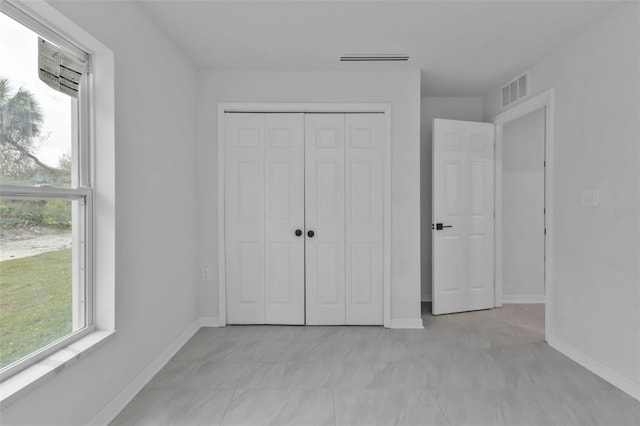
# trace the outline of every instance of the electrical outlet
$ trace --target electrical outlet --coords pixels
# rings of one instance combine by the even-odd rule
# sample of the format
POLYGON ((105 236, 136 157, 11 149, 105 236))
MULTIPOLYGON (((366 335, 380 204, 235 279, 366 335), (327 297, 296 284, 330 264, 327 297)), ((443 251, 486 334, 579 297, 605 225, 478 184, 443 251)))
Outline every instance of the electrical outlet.
POLYGON ((599 190, 595 189, 597 190, 583 190, 582 195, 582 206, 585 207, 598 207, 600 203, 599 196, 599 190))
POLYGON ((207 267, 203 268, 202 267, 201 276, 202 281, 209 281, 210 277, 210 273, 209 268, 205 268, 207 267))

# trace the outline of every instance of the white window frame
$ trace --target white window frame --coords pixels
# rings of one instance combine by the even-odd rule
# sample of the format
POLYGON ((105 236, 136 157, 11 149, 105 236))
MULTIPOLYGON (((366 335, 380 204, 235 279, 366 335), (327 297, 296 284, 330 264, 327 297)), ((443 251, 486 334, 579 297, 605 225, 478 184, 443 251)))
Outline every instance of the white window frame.
POLYGON ((95 330, 28 368, 0 382, 0 410, 19 399, 46 381, 55 380, 57 375, 96 352, 101 346, 110 344, 116 333, 115 305, 116 301, 116 222, 115 135, 115 77, 114 54, 108 47, 44 0, 0 0, 0 11, 11 5, 49 27, 54 29, 68 40, 74 40, 82 50, 91 54, 93 75, 87 81, 93 95, 87 112, 91 125, 89 135, 92 154, 89 159, 90 175, 94 194, 92 215, 94 219, 91 232, 93 236, 92 246, 94 255, 91 274, 94 280, 93 315, 95 330))
MULTIPOLYGON (((70 188, 17 186, 13 185, 0 185, 0 196, 7 199, 28 200, 48 200, 78 201, 77 208, 72 209, 73 248, 72 295, 73 329, 81 324, 80 328, 40 348, 0 370, 0 380, 4 380, 31 366, 88 334, 94 331, 93 310, 93 246, 92 242, 93 216, 93 190, 91 184, 91 163, 89 106, 91 97, 91 86, 87 83, 91 77, 89 64, 87 72, 83 75, 78 99, 71 111, 72 119, 72 183, 70 188)), ((86 59, 91 64, 91 56, 44 23, 10 3, 2 2, 0 12, 42 37, 86 59)))

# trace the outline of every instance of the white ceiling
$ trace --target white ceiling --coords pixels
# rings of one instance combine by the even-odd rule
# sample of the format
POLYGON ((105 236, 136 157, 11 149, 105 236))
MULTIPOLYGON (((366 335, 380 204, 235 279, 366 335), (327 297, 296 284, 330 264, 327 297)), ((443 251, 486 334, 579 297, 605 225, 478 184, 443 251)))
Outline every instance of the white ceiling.
POLYGON ((284 69, 289 70, 420 69, 422 73, 422 96, 474 96, 481 95, 515 77, 560 44, 569 40, 595 21, 609 13, 617 3, 612 1, 408 1, 397 0, 377 1, 342 1, 314 0, 285 1, 158 0, 139 2, 149 15, 198 67, 217 69, 284 69), (347 54, 368 54, 393 53, 409 54, 412 58, 406 63, 379 64, 363 63, 339 63, 339 56, 347 54))

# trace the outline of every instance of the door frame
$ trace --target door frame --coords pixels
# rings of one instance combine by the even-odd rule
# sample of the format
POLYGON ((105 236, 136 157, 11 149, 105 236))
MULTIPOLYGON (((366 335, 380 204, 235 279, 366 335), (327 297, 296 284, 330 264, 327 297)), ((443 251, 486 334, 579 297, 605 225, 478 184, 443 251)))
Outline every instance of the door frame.
POLYGON ((226 326, 226 289, 225 216, 225 162, 224 139, 225 133, 224 122, 224 114, 233 112, 242 113, 358 113, 383 113, 385 118, 384 180, 383 205, 383 326, 390 329, 391 322, 391 219, 391 103, 290 103, 276 102, 272 103, 232 102, 218 103, 217 122, 218 126, 217 143, 217 206, 218 254, 217 258, 218 270, 218 326, 226 326))
POLYGON ((496 127, 495 150, 495 284, 495 307, 501 307, 503 291, 502 260, 503 253, 502 240, 502 226, 503 222, 502 207, 502 161, 503 139, 503 126, 508 123, 544 107, 545 111, 545 140, 544 195, 545 205, 544 226, 546 231, 544 240, 545 260, 544 268, 545 308, 545 341, 549 338, 551 326, 551 315, 553 276, 553 179, 554 125, 554 89, 551 88, 516 105, 495 116, 493 121, 496 127))

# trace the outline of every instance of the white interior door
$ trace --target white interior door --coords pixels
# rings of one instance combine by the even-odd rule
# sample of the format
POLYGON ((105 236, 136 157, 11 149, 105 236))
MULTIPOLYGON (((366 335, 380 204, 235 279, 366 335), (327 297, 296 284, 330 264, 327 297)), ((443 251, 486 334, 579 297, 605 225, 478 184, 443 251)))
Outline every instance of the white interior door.
POLYGON ((383 214, 384 192, 384 151, 385 123, 384 114, 346 114, 345 119, 345 182, 346 218, 346 324, 354 325, 383 324, 383 214))
POLYGON ((265 121, 265 257, 265 324, 304 324, 304 215, 304 114, 265 114, 265 121))
POLYGON ((265 222, 264 217, 264 136, 265 114, 225 114, 225 192, 228 196, 225 205, 225 230, 227 303, 227 324, 263 324, 265 320, 264 273, 265 222))
POLYGON ((305 114, 305 173, 306 185, 305 202, 306 238, 306 323, 310 325, 339 325, 346 323, 345 302, 345 184, 344 161, 344 136, 345 118, 344 114, 305 114))
POLYGON ((494 124, 444 120, 434 120, 433 135, 433 220, 434 228, 432 232, 433 254, 433 314, 439 314, 493 308, 494 304, 494 124))

